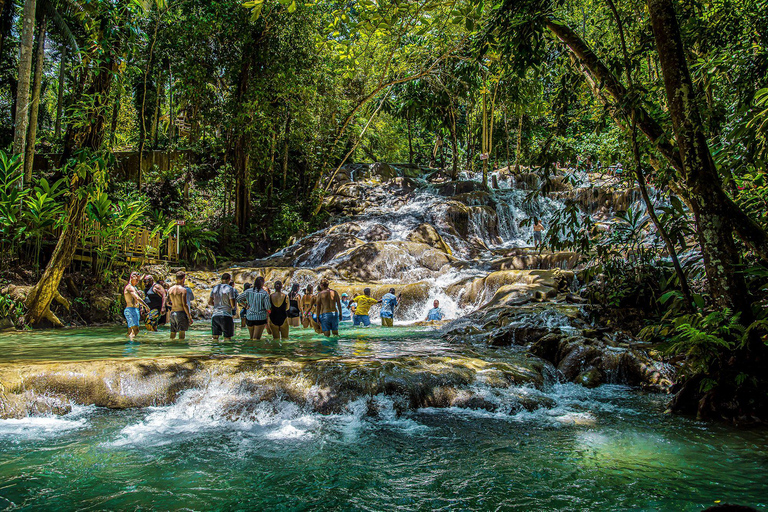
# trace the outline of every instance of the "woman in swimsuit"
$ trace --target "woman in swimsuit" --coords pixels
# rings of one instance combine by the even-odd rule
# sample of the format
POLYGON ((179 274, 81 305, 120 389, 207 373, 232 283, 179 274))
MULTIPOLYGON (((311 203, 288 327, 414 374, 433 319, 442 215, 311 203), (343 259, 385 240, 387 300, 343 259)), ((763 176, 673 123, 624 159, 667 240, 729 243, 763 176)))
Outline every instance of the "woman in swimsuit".
POLYGON ((270 328, 273 338, 277 340, 282 339, 287 339, 289 334, 288 311, 289 300, 287 295, 282 292, 282 282, 277 280, 274 284, 275 292, 270 295, 271 308, 269 312, 270 328))
POLYGON ((303 328, 308 328, 312 323, 313 304, 314 296, 312 292, 313 290, 312 286, 308 285, 305 290, 305 294, 301 300, 301 312, 302 320, 301 320, 303 328))
POLYGON ((299 291, 299 284, 293 284, 292 288, 289 294, 289 300, 288 319, 290 327, 298 327, 300 324, 301 311, 299 306, 299 302, 301 298, 299 291))

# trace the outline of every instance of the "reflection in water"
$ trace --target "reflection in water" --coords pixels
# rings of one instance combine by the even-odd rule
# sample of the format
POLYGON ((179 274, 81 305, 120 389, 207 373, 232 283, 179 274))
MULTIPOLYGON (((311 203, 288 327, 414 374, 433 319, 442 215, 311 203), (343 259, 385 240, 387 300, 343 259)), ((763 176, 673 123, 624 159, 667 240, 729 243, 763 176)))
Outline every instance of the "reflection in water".
POLYGON ((47 331, 31 331, 7 333, 0 333, 0 361, 37 360, 50 360, 53 353, 57 361, 67 361, 118 358, 154 358, 158 357, 214 354, 227 355, 284 356, 288 357, 339 356, 391 357, 398 354, 425 355, 455 354, 455 348, 445 343, 434 340, 435 332, 421 327, 397 327, 388 329, 373 327, 365 329, 342 326, 338 337, 327 338, 307 329, 292 330, 289 340, 276 341, 266 334, 262 340, 249 340, 247 329, 237 330, 232 341, 213 341, 209 326, 197 321, 185 340, 170 340, 167 328, 161 327, 159 332, 142 332, 133 343, 127 341, 121 327, 103 327, 76 329, 55 332, 47 331))

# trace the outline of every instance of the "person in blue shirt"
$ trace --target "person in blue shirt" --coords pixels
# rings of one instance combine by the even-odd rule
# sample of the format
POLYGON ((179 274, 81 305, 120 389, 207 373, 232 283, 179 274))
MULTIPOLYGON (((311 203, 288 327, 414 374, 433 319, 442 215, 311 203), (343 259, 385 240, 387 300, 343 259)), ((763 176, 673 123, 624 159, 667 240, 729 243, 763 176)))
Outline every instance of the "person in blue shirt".
POLYGON ((427 316, 426 321, 440 321, 445 317, 442 311, 439 307, 439 301, 435 300, 433 304, 434 308, 429 311, 427 316))
POLYGON ((395 309, 399 302, 400 296, 395 296, 395 288, 391 288, 388 293, 383 296, 381 300, 382 304, 380 315, 383 327, 393 327, 393 318, 395 309))
POLYGON ((349 297, 347 293, 342 293, 341 298, 342 314, 341 321, 352 321, 352 313, 350 307, 350 302, 349 297))

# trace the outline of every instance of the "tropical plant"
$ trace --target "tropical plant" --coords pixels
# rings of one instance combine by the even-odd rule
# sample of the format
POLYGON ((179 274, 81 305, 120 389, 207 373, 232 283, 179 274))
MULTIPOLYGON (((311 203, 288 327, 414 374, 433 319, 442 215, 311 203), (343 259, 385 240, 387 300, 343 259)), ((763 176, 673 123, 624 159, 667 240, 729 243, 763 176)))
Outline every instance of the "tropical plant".
POLYGON ((23 202, 28 190, 21 190, 21 185, 23 174, 19 155, 10 156, 0 149, 0 262, 6 263, 13 258, 19 245, 26 237, 26 230, 21 220, 23 202))
POLYGON ((181 258, 194 265, 209 264, 215 265, 216 261, 216 254, 212 247, 216 244, 218 238, 216 233, 208 229, 198 222, 188 222, 183 226, 181 226, 180 233, 181 258))
POLYGON ((23 217, 27 227, 28 236, 35 240, 34 249, 34 263, 38 270, 41 264, 40 257, 40 252, 43 236, 52 230, 61 226, 64 220, 64 206, 57 199, 66 193, 64 185, 67 181, 63 178, 51 184, 44 178, 40 178, 36 183, 30 194, 25 195, 23 217))
POLYGON ((142 200, 124 201, 114 203, 105 192, 98 192, 91 200, 86 209, 87 216, 94 223, 97 238, 94 249, 97 255, 96 273, 105 281, 111 280, 113 266, 117 255, 126 244, 131 244, 137 234, 134 230, 142 225, 142 219, 148 207, 146 202, 142 200))

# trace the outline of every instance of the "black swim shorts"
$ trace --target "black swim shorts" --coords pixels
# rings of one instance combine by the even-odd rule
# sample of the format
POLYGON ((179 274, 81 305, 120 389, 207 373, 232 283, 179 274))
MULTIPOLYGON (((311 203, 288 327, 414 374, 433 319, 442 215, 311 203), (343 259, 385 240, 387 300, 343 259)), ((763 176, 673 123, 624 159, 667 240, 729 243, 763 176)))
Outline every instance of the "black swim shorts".
POLYGON ((226 338, 232 338, 234 335, 234 321, 232 316, 213 316, 211 320, 212 326, 212 336, 222 336, 226 338))
POLYGON ((185 311, 175 311, 171 312, 170 327, 171 332, 184 332, 189 330, 189 319, 185 311))
POLYGON ((266 325, 267 324, 267 320, 265 319, 263 320, 246 320, 247 324, 247 326, 251 327, 258 326, 266 325))

